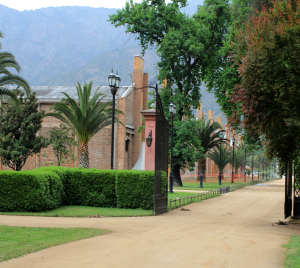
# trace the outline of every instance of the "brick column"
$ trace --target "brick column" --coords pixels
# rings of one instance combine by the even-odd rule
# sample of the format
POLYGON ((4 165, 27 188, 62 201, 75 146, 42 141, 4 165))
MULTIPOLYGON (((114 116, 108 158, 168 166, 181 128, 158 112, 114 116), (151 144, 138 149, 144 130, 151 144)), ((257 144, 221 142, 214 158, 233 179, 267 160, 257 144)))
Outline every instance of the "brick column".
POLYGON ((143 111, 141 113, 145 118, 145 138, 147 138, 151 130, 152 130, 152 143, 150 147, 149 148, 145 142, 145 170, 154 170, 155 168, 155 127, 156 121, 155 123, 156 114, 156 110, 154 109, 151 109, 143 111))

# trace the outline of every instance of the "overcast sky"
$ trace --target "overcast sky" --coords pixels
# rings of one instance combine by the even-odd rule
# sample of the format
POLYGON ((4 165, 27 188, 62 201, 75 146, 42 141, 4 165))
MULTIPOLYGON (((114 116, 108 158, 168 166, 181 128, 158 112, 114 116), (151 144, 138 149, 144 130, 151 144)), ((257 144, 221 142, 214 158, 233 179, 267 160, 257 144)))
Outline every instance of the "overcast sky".
MULTIPOLYGON (((5 6, 22 11, 25 10, 38 9, 44 7, 55 6, 53 7, 60 6, 83 6, 96 7, 117 8, 121 8, 125 6, 126 0, 0 0, 0 4, 1 4, 5 6)), ((136 2, 140 2, 140 0, 135 0, 136 2)))

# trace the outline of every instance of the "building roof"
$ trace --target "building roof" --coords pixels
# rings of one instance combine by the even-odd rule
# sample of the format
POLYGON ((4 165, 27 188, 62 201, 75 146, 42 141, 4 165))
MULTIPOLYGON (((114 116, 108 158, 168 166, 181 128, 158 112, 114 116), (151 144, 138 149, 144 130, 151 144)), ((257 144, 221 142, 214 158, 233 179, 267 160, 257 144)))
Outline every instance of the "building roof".
MULTIPOLYGON (((61 92, 63 92, 67 94, 72 98, 77 100, 77 93, 76 86, 32 86, 31 89, 32 92, 36 92, 36 97, 40 100, 38 101, 48 102, 46 101, 53 102, 58 101, 66 96, 61 92)), ((99 91, 100 92, 107 96, 103 99, 108 101, 112 99, 112 96, 111 91, 109 86, 103 86, 99 87, 97 86, 93 86, 91 96, 93 96, 98 88, 100 88, 99 91)), ((121 97, 125 97, 134 89, 135 85, 133 84, 129 86, 123 86, 119 87, 117 92, 116 94, 116 98, 121 97)), ((12 90, 13 89, 17 87, 11 86, 10 87, 6 87, 12 90)))

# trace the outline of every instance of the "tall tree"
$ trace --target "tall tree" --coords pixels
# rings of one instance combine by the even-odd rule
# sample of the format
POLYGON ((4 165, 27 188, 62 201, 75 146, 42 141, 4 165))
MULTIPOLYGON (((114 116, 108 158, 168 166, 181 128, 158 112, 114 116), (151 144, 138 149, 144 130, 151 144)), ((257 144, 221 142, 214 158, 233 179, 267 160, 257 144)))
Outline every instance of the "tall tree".
MULTIPOLYGON (((126 26, 126 32, 133 34, 139 40, 144 53, 148 47, 155 47, 160 58, 158 65, 159 74, 158 79, 162 85, 165 80, 165 86, 161 92, 161 98, 166 112, 170 103, 174 103, 177 107, 177 112, 175 120, 183 121, 183 116, 193 118, 191 107, 197 108, 201 97, 200 90, 200 86, 209 66, 214 66, 218 69, 218 49, 223 43, 223 39, 226 32, 229 16, 228 10, 229 6, 229 1, 225 0, 206 0, 203 6, 199 6, 197 13, 190 17, 179 10, 186 6, 187 0, 173 0, 168 3, 164 0, 144 0, 140 3, 135 3, 131 0, 126 3, 124 8, 113 15, 111 15, 109 21, 117 27, 122 26, 126 26)), ((175 165, 174 176, 175 181, 181 182, 180 173, 181 165, 175 165)))
MULTIPOLYGON (((86 83, 82 87, 78 81, 76 86, 78 99, 73 99, 67 94, 63 92, 66 97, 61 100, 61 102, 55 103, 51 108, 55 112, 46 114, 46 116, 51 116, 60 120, 72 130, 78 138, 79 146, 79 166, 88 169, 89 167, 89 157, 88 144, 92 137, 102 129, 112 123, 112 101, 103 102, 104 95, 97 89, 92 97, 92 83, 94 82, 86 83)), ((117 115, 121 113, 118 109, 115 109, 116 122, 118 122, 117 115)))
POLYGON ((203 118, 199 120, 198 119, 195 129, 195 134, 199 140, 199 145, 200 145, 199 149, 203 147, 203 153, 204 153, 203 157, 199 158, 198 161, 198 174, 206 174, 206 154, 210 152, 213 148, 218 147, 221 142, 220 138, 219 137, 219 133, 222 129, 221 125, 217 122, 212 122, 210 118, 206 123, 204 118, 203 118))
POLYGON ((200 157, 205 157, 203 149, 200 144, 199 136, 196 136, 193 130, 197 126, 197 122, 194 118, 193 120, 175 121, 174 124, 174 129, 173 133, 175 134, 173 142, 174 146, 173 147, 173 156, 174 184, 176 186, 182 186, 182 181, 178 179, 180 178, 180 174, 175 173, 181 170, 179 169, 188 169, 192 171, 194 169, 195 163, 200 157))
MULTIPOLYGON (((245 117, 242 122, 253 139, 258 140, 262 138, 270 158, 277 157, 285 161, 296 157, 294 148, 298 139, 298 134, 300 130, 300 107, 298 101, 300 96, 298 86, 300 83, 299 55, 300 39, 300 28, 299 23, 300 15, 300 9, 298 1, 276 1, 270 9, 263 8, 259 15, 246 25, 245 30, 239 32, 233 49, 233 58, 235 63, 239 65, 239 74, 242 80, 241 84, 237 86, 232 97, 232 102, 238 103, 245 117)), ((240 119, 234 112, 231 120, 236 122, 240 119)))
POLYGON ((42 126, 42 119, 45 112, 38 112, 38 101, 34 93, 29 96, 24 96, 24 93, 19 90, 16 90, 16 94, 22 104, 19 108, 21 112, 18 112, 13 106, 9 104, 1 106, 0 127, 0 149, 1 163, 19 172, 25 164, 28 157, 40 152, 41 148, 46 147, 46 139, 42 136, 37 136, 37 132, 42 126))

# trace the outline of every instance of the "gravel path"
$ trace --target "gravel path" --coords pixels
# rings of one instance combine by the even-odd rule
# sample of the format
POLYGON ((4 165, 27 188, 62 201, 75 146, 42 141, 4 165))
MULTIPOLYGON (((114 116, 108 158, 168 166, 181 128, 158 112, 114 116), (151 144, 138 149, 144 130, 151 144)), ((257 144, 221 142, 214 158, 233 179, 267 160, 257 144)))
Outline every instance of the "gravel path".
POLYGON ((161 268, 188 268, 192 267, 215 268, 269 268, 283 267, 284 250, 280 245, 288 242, 290 235, 295 233, 300 234, 300 228, 296 225, 278 225, 273 223, 283 219, 284 187, 284 180, 277 180, 272 182, 246 187, 219 197, 188 205, 189 211, 174 210, 168 213, 154 217, 116 218, 59 218, 12 216, 0 216, 0 225, 47 227, 87 227, 107 229, 113 230, 110 234, 77 241, 43 250, 23 257, 0 263, 0 268, 64 268, 68 267, 77 268, 103 268, 161 268))

